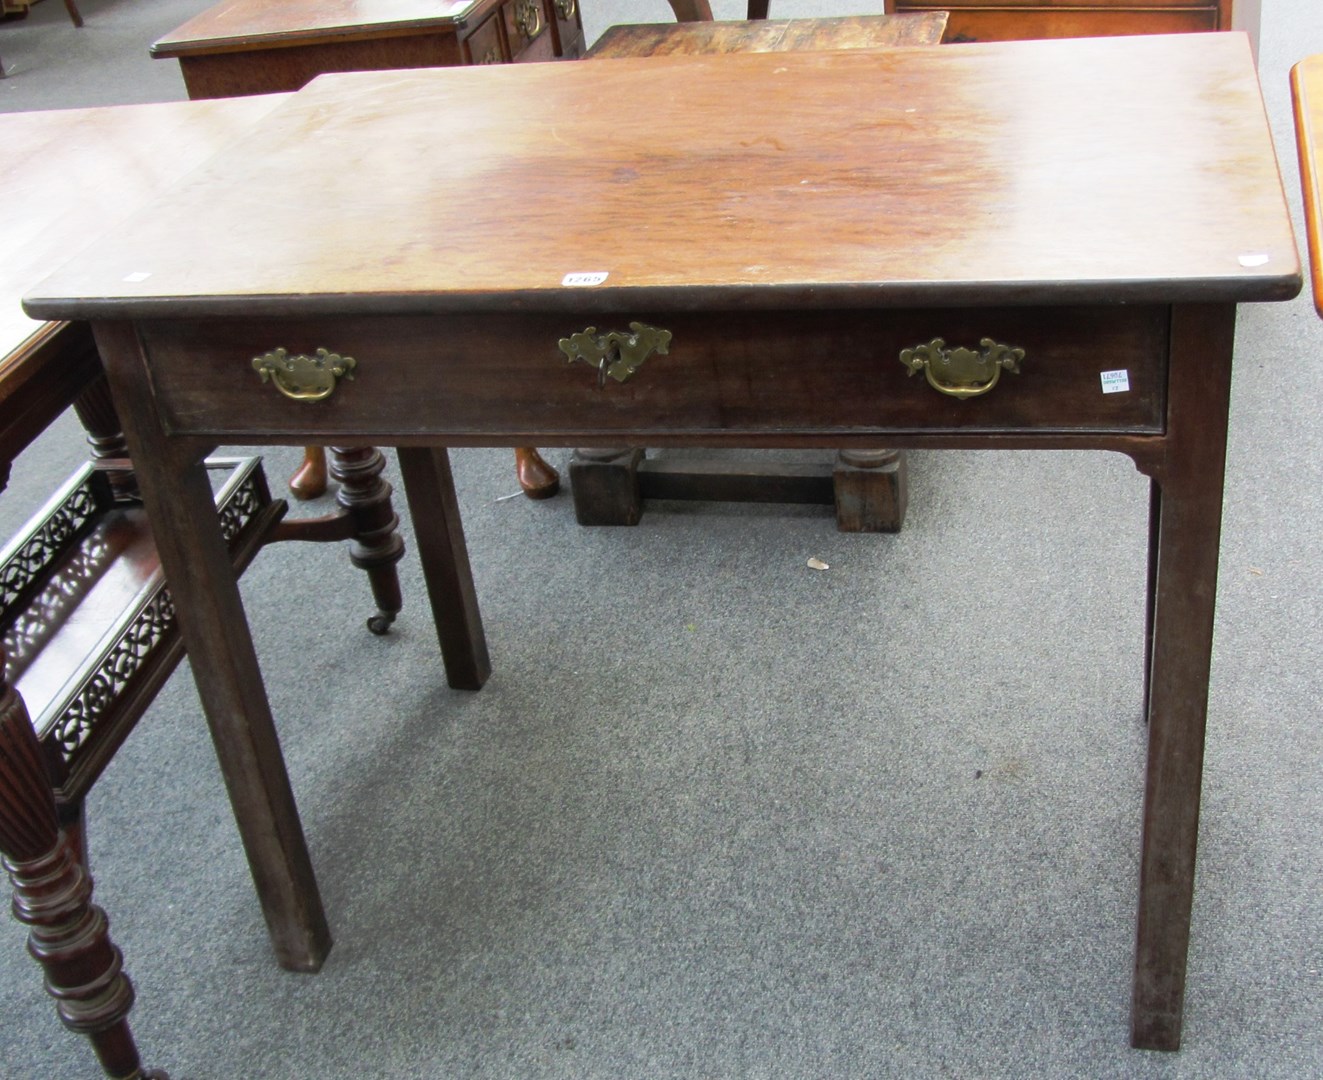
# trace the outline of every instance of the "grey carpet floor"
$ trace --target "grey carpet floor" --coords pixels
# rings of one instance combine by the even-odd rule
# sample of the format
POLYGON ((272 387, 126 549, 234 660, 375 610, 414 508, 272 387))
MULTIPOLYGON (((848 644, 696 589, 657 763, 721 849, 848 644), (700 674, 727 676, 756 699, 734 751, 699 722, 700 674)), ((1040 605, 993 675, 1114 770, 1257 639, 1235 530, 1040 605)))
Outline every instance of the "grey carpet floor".
MULTIPOLYGON (((1185 1043, 1176 1056, 1130 1051, 1127 1028, 1144 736, 1139 720, 1146 481, 1118 455, 914 453, 910 517, 897 537, 841 536, 825 508, 654 504, 636 529, 581 530, 565 495, 542 505, 516 498, 508 451, 453 454, 496 674, 476 696, 444 687, 415 558, 402 564, 407 609, 388 638, 366 633, 367 588, 340 551, 290 545, 266 550, 243 581, 244 594, 337 944, 320 975, 294 976, 275 967, 186 666, 180 670, 95 789, 88 808, 96 888, 140 993, 133 1022, 147 1059, 182 1080, 229 1077, 540 1078, 980 1077, 1295 1078, 1323 1076, 1323 729, 1318 722, 1323 328, 1306 299, 1241 312, 1185 1043)), ((147 59, 146 47, 208 0, 85 0, 82 31, 48 0, 24 23, 0 27, 0 110, 183 97, 174 65, 147 59)), ((14 1080, 99 1076, 89 1049, 61 1029, 15 922, 0 932, 0 1076, 14 1080)), ((1317 0, 1265 0, 1261 72, 1291 205, 1299 205, 1286 78, 1290 63, 1323 47, 1317 0)), ((83 456, 79 429, 67 421, 20 463, 0 511, 7 536, 83 456)), ((667 20, 659 1, 591 4, 589 41, 611 22, 667 20)), ((845 5, 777 4, 774 14, 846 13, 845 5)), ((294 464, 289 450, 266 457, 277 483, 294 464)))

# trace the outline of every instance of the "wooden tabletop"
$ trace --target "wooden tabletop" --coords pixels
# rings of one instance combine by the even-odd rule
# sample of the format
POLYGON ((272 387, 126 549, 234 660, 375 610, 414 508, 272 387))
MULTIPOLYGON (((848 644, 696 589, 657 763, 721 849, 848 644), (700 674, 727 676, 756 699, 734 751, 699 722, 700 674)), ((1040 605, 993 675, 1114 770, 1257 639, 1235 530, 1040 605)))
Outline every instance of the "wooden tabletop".
POLYGON ((1323 54, 1304 59, 1291 70, 1291 82, 1309 258, 1316 309, 1323 318, 1323 54))
POLYGON ((153 43, 150 53, 157 58, 185 56, 200 51, 211 53, 233 49, 278 46, 280 37, 295 36, 300 44, 319 39, 338 40, 397 31, 401 33, 419 32, 442 25, 460 23, 479 0, 279 0, 222 0, 153 43))
POLYGON ((20 302, 24 292, 88 244, 96 235, 127 216, 227 144, 280 103, 279 96, 219 102, 183 102, 89 109, 0 114, 0 252, 0 359, 19 353, 44 326, 23 313, 20 302))
POLYGON ((933 45, 941 42, 949 15, 945 11, 910 14, 776 20, 729 20, 652 24, 626 24, 609 27, 587 53, 586 58, 652 57, 673 54, 744 52, 785 52, 812 49, 821 50, 933 45))
POLYGON ((594 310, 625 310, 644 303, 693 308, 1288 299, 1300 290, 1299 262, 1248 40, 1229 33, 994 43, 893 50, 754 54, 329 75, 318 79, 271 114, 250 134, 29 294, 29 311, 45 317, 329 313, 506 309, 511 305, 582 312, 589 300, 576 274, 606 274, 592 289, 594 310))

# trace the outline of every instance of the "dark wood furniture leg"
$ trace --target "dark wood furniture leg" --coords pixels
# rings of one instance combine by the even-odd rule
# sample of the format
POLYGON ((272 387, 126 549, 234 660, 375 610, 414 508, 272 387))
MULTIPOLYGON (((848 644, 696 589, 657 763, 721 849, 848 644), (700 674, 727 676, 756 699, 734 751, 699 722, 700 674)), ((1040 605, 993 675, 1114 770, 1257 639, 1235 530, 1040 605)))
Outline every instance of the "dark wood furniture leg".
POLYGON ((1143 723, 1148 724, 1150 702, 1155 600, 1158 565, 1158 542, 1160 526, 1162 491, 1157 479, 1150 478, 1147 562, 1143 681, 1144 693, 1142 708, 1143 723))
POLYGON ((907 508, 907 465, 904 453, 895 449, 839 451, 834 464, 770 462, 722 458, 649 459, 642 448, 580 449, 576 450, 569 464, 576 520, 583 526, 634 526, 640 522, 645 500, 659 499, 713 501, 819 504, 835 506, 838 530, 845 532, 899 532, 907 508))
MULTIPOLYGON (((85 431, 92 459, 97 462, 109 462, 128 459, 127 447, 107 381, 101 376, 85 388, 74 401, 74 409, 85 431)), ((137 483, 133 470, 127 468, 109 472, 108 476, 112 489, 120 496, 133 496, 137 494, 137 483)))
POLYGON ((0 650, 0 853, 14 889, 13 913, 29 930, 28 950, 45 971, 47 991, 56 999, 59 1016, 67 1028, 89 1038, 106 1075, 125 1080, 169 1080, 162 1071, 144 1070, 127 1019, 134 1001, 133 987, 122 966, 122 954, 110 939, 108 921, 103 910, 91 902, 93 882, 79 853, 76 840, 60 832, 53 791, 40 744, 21 696, 4 680, 4 654, 0 650))
POLYGON ((838 453, 832 476, 832 487, 839 530, 845 532, 899 532, 902 526, 907 508, 908 485, 907 478, 907 459, 903 452, 893 449, 867 450, 843 450, 838 453))
POLYGON ((190 659, 236 819, 279 964, 289 970, 318 971, 331 947, 330 935, 231 562, 222 539, 214 499, 201 460, 207 448, 192 441, 167 438, 156 415, 136 332, 128 323, 102 323, 94 326, 98 348, 112 385, 148 515, 153 524, 160 561, 173 596, 178 624, 190 659))
POLYGON ((1191 914, 1217 573, 1235 312, 1233 306, 1188 305, 1173 308, 1166 455, 1153 477, 1162 496, 1156 508, 1157 540, 1148 703, 1149 741, 1146 774, 1131 1037, 1136 1048, 1171 1050, 1179 1049, 1191 914))
POLYGON ((330 473, 340 485, 336 500, 352 522, 350 562, 367 573, 378 611, 368 621, 368 627, 375 634, 385 634, 403 605, 396 565, 404 554, 403 541, 398 531, 399 519, 392 507, 392 488, 381 477, 385 463, 384 455, 374 446, 360 447, 331 447, 330 473))
POLYGON ((345 540, 352 541, 350 557, 353 564, 367 573, 377 610, 366 622, 370 631, 378 635, 386 634, 402 607, 402 596, 396 565, 404 555, 404 543, 398 532, 399 520, 393 509, 391 487, 382 477, 386 459, 377 448, 367 447, 331 447, 331 474, 340 485, 336 498, 339 508, 335 513, 313 518, 285 519, 275 530, 272 540, 322 543, 345 540))
POLYGON ((449 685, 456 689, 479 690, 490 675, 491 666, 472 576, 448 454, 444 448, 398 448, 397 452, 431 605, 449 685))
POLYGON ((576 519, 582 526, 632 526, 638 524, 642 513, 642 491, 638 469, 646 457, 643 448, 616 448, 600 449, 582 448, 576 450, 570 461, 569 469, 576 519))

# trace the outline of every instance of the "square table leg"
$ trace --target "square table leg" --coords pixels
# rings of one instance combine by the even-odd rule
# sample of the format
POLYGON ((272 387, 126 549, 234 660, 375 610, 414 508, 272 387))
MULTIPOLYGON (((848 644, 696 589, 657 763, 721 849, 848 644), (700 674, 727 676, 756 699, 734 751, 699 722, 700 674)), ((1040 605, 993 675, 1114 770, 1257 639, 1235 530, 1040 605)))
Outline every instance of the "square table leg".
POLYGON ((208 448, 194 441, 169 439, 157 417, 139 340, 133 327, 126 323, 101 323, 94 326, 97 345, 107 371, 173 603, 278 962, 289 970, 319 970, 331 946, 331 938, 237 585, 237 581, 222 535, 212 490, 200 460, 208 448))
POLYGON ((1149 727, 1131 1033, 1134 1047, 1165 1050, 1179 1049, 1190 928, 1216 588, 1235 311, 1234 306, 1189 305, 1173 308, 1166 453, 1154 476, 1155 563, 1150 572, 1151 649, 1147 694, 1149 727))
POLYGON ((399 447, 397 451, 400 468, 449 685, 456 689, 479 690, 490 675, 491 665, 477 601, 448 454, 444 448, 399 447))

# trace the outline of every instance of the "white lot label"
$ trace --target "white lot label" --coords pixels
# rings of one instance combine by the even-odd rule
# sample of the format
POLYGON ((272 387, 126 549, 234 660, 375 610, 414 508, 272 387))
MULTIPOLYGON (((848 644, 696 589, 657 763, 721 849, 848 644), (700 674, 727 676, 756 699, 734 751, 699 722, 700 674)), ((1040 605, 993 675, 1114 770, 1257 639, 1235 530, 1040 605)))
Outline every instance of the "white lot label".
POLYGON ((1128 370, 1123 370, 1106 371, 1100 374, 1102 393, 1107 394, 1125 392, 1130 390, 1128 375, 1128 370))
POLYGON ((562 287, 590 287, 599 285, 605 282, 610 272, 577 272, 567 274, 562 278, 562 287))

